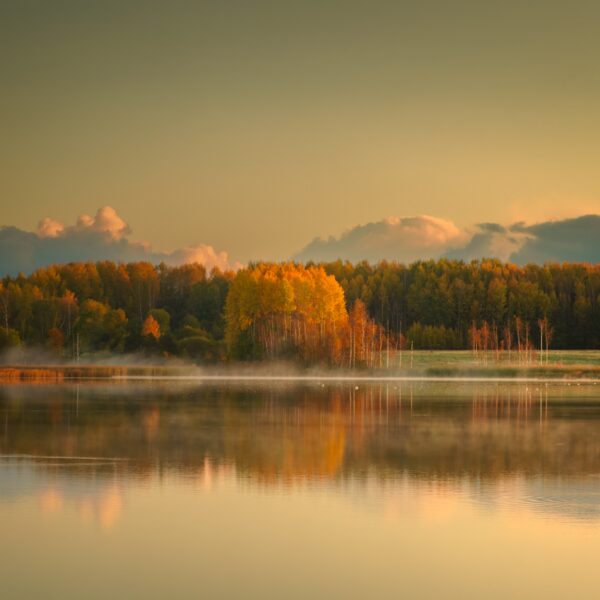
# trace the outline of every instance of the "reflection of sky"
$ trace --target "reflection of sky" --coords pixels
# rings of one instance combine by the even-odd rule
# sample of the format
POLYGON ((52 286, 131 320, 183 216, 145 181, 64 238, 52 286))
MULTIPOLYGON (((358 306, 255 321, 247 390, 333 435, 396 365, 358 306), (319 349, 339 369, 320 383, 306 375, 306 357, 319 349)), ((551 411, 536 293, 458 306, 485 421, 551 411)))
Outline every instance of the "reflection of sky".
POLYGON ((203 463, 194 473, 173 470, 159 473, 143 480, 136 478, 133 471, 91 476, 73 467, 82 465, 70 460, 48 462, 25 459, 17 461, 5 458, 0 463, 0 503, 5 504, 34 499, 37 507, 44 516, 67 511, 82 522, 93 522, 108 530, 120 519, 126 507, 125 500, 128 490, 151 494, 164 485, 195 492, 219 494, 223 490, 236 494, 241 504, 245 494, 258 492, 279 497, 289 497, 300 494, 341 500, 360 512, 379 514, 388 519, 412 513, 417 517, 432 521, 449 518, 458 510, 477 511, 492 515, 496 513, 520 515, 525 514, 543 518, 595 522, 600 521, 600 477, 573 479, 513 476, 482 482, 472 478, 431 478, 415 477, 407 473, 389 473, 385 478, 375 472, 333 479, 298 478, 291 480, 270 481, 266 486, 264 479, 245 472, 238 472, 233 464, 216 464, 206 456, 203 463))
POLYGON ((7 549, 0 564, 2 597, 82 597, 120 597, 124 589, 144 598, 184 597, 305 598, 309 597, 380 598, 535 598, 542 585, 545 598, 596 598, 595 561, 600 549, 597 497, 599 487, 595 481, 545 479, 542 483, 515 476, 483 484, 472 478, 426 479, 410 475, 366 473, 345 478, 311 478, 266 482, 249 472, 238 472, 233 464, 217 464, 207 457, 195 471, 157 470, 143 479, 128 470, 91 476, 71 468, 47 470, 31 461, 0 461, 0 547, 7 549))

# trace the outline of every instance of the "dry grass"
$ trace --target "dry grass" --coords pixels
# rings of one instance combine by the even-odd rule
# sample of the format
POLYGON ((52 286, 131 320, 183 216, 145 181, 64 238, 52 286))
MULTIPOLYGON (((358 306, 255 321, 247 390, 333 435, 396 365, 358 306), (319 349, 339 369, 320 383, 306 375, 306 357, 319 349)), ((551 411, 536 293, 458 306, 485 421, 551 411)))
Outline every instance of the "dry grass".
POLYGON ((60 370, 56 369, 40 368, 3 367, 5 368, 0 368, 0 382, 21 382, 38 381, 59 382, 64 380, 64 373, 60 370))
POLYGON ((89 379, 102 379, 120 375, 125 375, 129 370, 125 367, 99 366, 37 366, 33 367, 21 366, 14 366, 10 367, 0 367, 0 382, 12 383, 25 382, 39 382, 58 383, 66 380, 89 379))

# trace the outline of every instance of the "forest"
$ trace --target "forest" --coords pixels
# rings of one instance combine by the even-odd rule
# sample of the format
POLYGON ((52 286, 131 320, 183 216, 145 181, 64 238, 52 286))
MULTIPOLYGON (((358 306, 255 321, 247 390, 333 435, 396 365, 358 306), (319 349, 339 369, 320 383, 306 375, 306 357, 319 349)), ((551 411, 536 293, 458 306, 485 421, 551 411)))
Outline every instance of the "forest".
POLYGON ((403 264, 391 262, 352 264, 340 261, 322 264, 254 263, 236 272, 207 271, 199 263, 173 267, 142 262, 126 264, 109 262, 64 264, 40 269, 28 276, 6 277, 0 281, 0 350, 18 347, 40 349, 66 360, 114 354, 139 353, 150 356, 181 357, 203 364, 240 360, 289 359, 308 364, 379 367, 388 366, 390 354, 403 349, 471 349, 476 352, 523 352, 553 349, 600 349, 600 265, 580 264, 513 265, 493 260, 467 262, 444 259, 403 264))

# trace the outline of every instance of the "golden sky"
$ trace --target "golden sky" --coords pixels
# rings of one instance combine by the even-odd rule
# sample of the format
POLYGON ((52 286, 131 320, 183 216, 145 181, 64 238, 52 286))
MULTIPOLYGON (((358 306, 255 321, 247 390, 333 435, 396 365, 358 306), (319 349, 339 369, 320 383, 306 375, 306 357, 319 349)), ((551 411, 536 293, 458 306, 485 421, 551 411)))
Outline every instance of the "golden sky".
POLYGON ((303 2, 227 1, 7 1, 0 4, 0 223, 32 230, 44 215, 66 222, 109 203, 134 229, 133 239, 147 239, 164 251, 200 242, 227 249, 234 258, 286 258, 317 236, 336 235, 356 225, 389 217, 428 214, 463 225, 484 221, 546 220, 600 211, 600 69, 599 4, 591 2, 402 2, 307 0, 303 2))

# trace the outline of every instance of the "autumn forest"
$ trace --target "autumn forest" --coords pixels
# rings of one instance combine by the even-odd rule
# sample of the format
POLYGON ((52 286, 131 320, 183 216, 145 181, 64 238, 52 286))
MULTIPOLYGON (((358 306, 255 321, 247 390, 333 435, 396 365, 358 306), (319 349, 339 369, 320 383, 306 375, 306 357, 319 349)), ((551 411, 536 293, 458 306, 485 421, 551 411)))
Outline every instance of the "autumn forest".
POLYGON ((64 359, 139 352, 151 356, 178 356, 201 363, 234 360, 288 359, 307 364, 327 364, 345 367, 386 367, 392 354, 403 349, 470 349, 497 353, 541 349, 587 349, 600 347, 600 265, 554 264, 521 267, 492 260, 470 262, 439 260, 404 264, 383 262, 376 265, 338 262, 315 265, 257 263, 235 272, 207 271, 198 263, 177 267, 144 263, 117 264, 112 262, 76 263, 42 268, 29 276, 7 277, 0 282, 0 349, 15 347, 38 348, 64 359))

